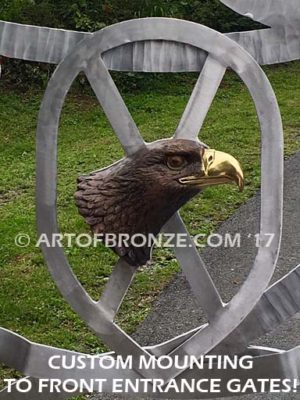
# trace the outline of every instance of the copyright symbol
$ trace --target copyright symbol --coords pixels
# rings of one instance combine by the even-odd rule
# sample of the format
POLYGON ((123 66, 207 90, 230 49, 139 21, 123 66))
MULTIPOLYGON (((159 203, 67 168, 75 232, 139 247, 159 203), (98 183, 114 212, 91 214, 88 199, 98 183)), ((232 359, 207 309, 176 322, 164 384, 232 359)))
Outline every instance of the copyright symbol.
POLYGON ((15 240, 15 245, 18 247, 24 248, 29 246, 30 242, 30 236, 27 234, 20 233, 16 235, 15 240))

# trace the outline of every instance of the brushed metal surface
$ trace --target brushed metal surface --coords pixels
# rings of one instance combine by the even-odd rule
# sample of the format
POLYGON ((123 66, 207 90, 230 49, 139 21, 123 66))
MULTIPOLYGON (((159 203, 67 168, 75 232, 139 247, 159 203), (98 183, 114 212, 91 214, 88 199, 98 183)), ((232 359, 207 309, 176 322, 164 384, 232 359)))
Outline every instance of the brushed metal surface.
MULTIPOLYGON (((232 41, 217 32, 203 26, 188 22, 175 20, 155 18, 129 21, 102 30, 86 40, 59 65, 50 81, 43 100, 39 117, 37 147, 37 213, 39 233, 51 235, 58 230, 56 223, 56 149, 59 116, 65 96, 75 76, 82 70, 86 72, 92 82, 98 70, 96 93, 101 104, 105 101, 105 109, 112 110, 116 108, 119 112, 112 115, 119 121, 111 121, 126 152, 144 145, 138 132, 132 127, 130 118, 124 110, 122 99, 117 95, 115 86, 103 64, 97 57, 99 53, 131 41, 144 40, 174 40, 202 48, 213 56, 219 63, 230 67, 238 73, 247 86, 255 102, 262 130, 262 188, 261 245, 252 271, 240 291, 229 304, 215 314, 209 325, 177 348, 171 356, 189 354, 200 355, 210 351, 226 338, 254 308, 268 285, 274 270, 280 240, 282 207, 282 165, 283 161, 282 128, 281 120, 275 96, 269 83, 263 72, 251 57, 241 48, 232 41), (270 248, 266 246, 263 234, 274 231, 275 238, 270 248), (123 133, 117 129, 123 124, 129 127, 129 139, 127 130, 123 133), (101 86, 105 88, 105 100, 101 92, 101 86), (277 186, 269 185, 270 179, 277 186), (102 68, 92 69, 94 64, 102 68)), ((61 292, 70 304, 113 350, 122 355, 131 354, 136 355, 145 354, 143 349, 125 334, 114 324, 107 322, 107 311, 93 304, 74 276, 61 248, 43 248, 43 253, 52 274, 61 292)), ((191 282, 197 278, 198 270, 189 266, 189 258, 184 255, 182 267, 191 282)), ((167 380, 177 375, 178 371, 173 369, 161 375, 167 380)), ((144 370, 140 374, 146 377, 156 377, 156 372, 144 370)), ((177 249, 177 255, 182 249, 177 249)))
MULTIPOLYGON (((226 5, 241 14, 254 19, 272 28, 243 32, 236 32, 225 34, 235 41, 254 57, 259 64, 263 65, 280 63, 300 59, 300 0, 267 0, 263 1, 257 0, 220 0, 226 5)), ((161 72, 176 72, 201 71, 207 55, 203 50, 186 43, 177 43, 174 39, 166 41, 148 40, 140 40, 134 43, 125 43, 104 52, 103 60, 107 68, 111 70, 126 71, 161 72)), ((51 28, 32 26, 0 21, 0 54, 7 57, 58 64, 82 39, 89 37, 93 33, 70 31, 51 28)))
POLYGON ((267 26, 274 27, 285 27, 286 29, 299 28, 298 24, 300 19, 300 1, 298 0, 258 0, 219 0, 224 4, 240 14, 246 16, 267 26))
POLYGON ((0 21, 0 54, 5 57, 41 62, 58 64, 81 40, 91 35, 90 33, 63 30, 59 29, 20 24, 2 21, 0 21))
MULTIPOLYGON (((48 364, 49 358, 54 355, 56 356, 65 357, 67 363, 70 365, 72 357, 85 356, 84 354, 36 344, 28 342, 20 336, 0 329, 0 338, 3 334, 13 336, 10 342, 22 346, 24 341, 30 345, 30 356, 21 371, 25 376, 31 376, 31 379, 35 385, 26 398, 34 400, 42 398, 47 399, 57 398, 52 394, 42 393, 43 397, 38 391, 38 386, 37 379, 58 379, 62 381, 73 379, 78 382, 82 379, 87 380, 94 380, 94 388, 97 392, 96 383, 96 379, 107 379, 103 386, 103 391, 107 393, 112 393, 112 379, 129 379, 133 381, 140 378, 138 373, 129 369, 109 368, 101 368, 96 362, 94 368, 80 369, 52 369, 48 364)), ((235 369, 221 369, 215 368, 211 369, 205 368, 201 369, 195 368, 185 370, 177 380, 178 383, 180 379, 221 379, 221 384, 222 396, 233 396, 233 393, 229 393, 226 389, 226 383, 232 379, 240 379, 242 383, 249 379, 299 379, 300 373, 300 346, 286 352, 281 352, 274 349, 260 348, 255 349, 259 355, 253 357, 253 367, 250 371, 241 368, 235 369)), ((155 395, 156 398, 191 398, 191 393, 187 392, 183 393, 175 393, 172 389, 167 393, 152 393, 152 387, 150 384, 147 396, 155 395)), ((0 392, 0 399, 14 399, 25 398, 16 391, 8 393, 6 388, 0 392)), ((205 399, 219 397, 221 394, 205 393, 200 393, 196 392, 192 394, 193 398, 205 399)), ((67 398, 73 396, 73 394, 67 393, 58 395, 59 399, 67 398)), ((140 397, 141 393, 134 393, 129 391, 130 396, 140 397)), ((111 356, 114 354, 108 353, 102 355, 103 359, 107 354, 111 356)), ((240 396, 240 393, 236 393, 235 396, 240 396)), ((12 352, 14 347, 9 347, 12 352)))
POLYGON ((202 70, 194 88, 191 96, 175 133, 174 137, 184 139, 197 139, 207 114, 226 71, 226 66, 222 65, 210 56, 208 56, 205 62, 202 70))
MULTIPOLYGON (((299 0, 290 0, 285 3, 275 0, 266 0, 263 7, 257 0, 246 1, 223 0, 227 5, 239 12, 270 25, 272 29, 223 35, 204 26, 184 21, 162 18, 151 18, 129 21, 106 28, 93 34, 27 26, 0 21, 0 54, 15 58, 59 64, 46 90, 39 117, 37 145, 37 216, 39 233, 45 233, 50 236, 58 231, 56 219, 56 176, 57 138, 60 113, 68 90, 80 71, 85 73, 125 152, 129 156, 146 145, 111 77, 108 70, 156 72, 202 71, 174 136, 195 141, 227 67, 233 69, 246 84, 255 103, 262 133, 261 242, 253 268, 239 292, 228 304, 224 304, 195 247, 187 249, 176 248, 175 253, 198 301, 208 316, 210 323, 155 347, 142 348, 113 322, 134 275, 134 270, 119 260, 99 302, 94 302, 76 278, 61 248, 42 248, 44 255, 53 278, 64 297, 86 323, 117 355, 134 355, 134 371, 99 370, 95 372, 110 379, 117 376, 133 378, 163 378, 166 382, 173 378, 199 377, 199 371, 181 371, 175 368, 165 371, 137 370, 137 360, 142 354, 147 358, 167 354, 181 359, 187 355, 200 356, 207 353, 236 354, 244 352, 250 341, 270 331, 300 310, 299 284, 300 280, 299 267, 266 291, 273 273, 280 245, 282 214, 283 136, 281 119, 275 95, 266 77, 249 53, 261 64, 272 64, 300 58, 299 0), (266 233, 276 234, 272 244, 268 248, 266 233)), ((70 356, 76 353, 32 343, 11 332, 0 328, 0 359, 6 364, 32 377, 37 389, 36 378, 56 376, 44 362, 53 352, 70 356), (19 352, 12 351, 18 346, 19 352)), ((230 371, 201 371, 201 376, 245 379, 249 377, 290 378, 300 379, 300 347, 284 353, 273 349, 251 348, 248 353, 256 354, 254 371, 237 370, 232 377, 230 371)), ((59 378, 88 379, 95 375, 84 372, 63 370, 59 372, 59 378)), ((164 228, 168 231, 187 232, 179 216, 175 215, 164 228)), ((40 395, 36 390, 30 393, 30 399, 67 398, 72 396, 64 393, 55 397, 46 394, 40 395)), ((158 398, 190 398, 192 394, 154 394, 158 398)), ((16 390, 9 395, 5 390, 0 393, 0 398, 20 399, 16 390)), ((195 393, 192 398, 213 398, 212 394, 202 395, 195 393)), ((221 396, 233 396, 224 389, 221 396)), ((105 390, 109 391, 109 383, 105 390)))
POLYGON ((176 242, 174 242, 175 250, 175 254, 178 261, 182 268, 183 272, 187 279, 190 285, 196 300, 205 313, 209 321, 213 320, 217 312, 223 309, 224 305, 217 289, 207 270, 207 269, 192 239, 179 214, 177 212, 168 222, 163 228, 164 232, 169 233, 183 234, 187 241, 187 246, 180 249, 176 247, 176 242))
MULTIPOLYGON (((300 277, 300 265, 296 269, 270 287, 265 293, 258 305, 241 326, 239 332, 243 337, 247 335, 247 340, 251 341, 259 335, 268 333, 300 310, 300 298, 299 291, 292 290, 299 287, 300 277), (260 328, 259 332, 253 329, 260 320, 264 321, 260 328), (265 307, 269 303, 275 305, 265 307), (291 297, 290 293, 297 294, 291 297), (277 299, 275 303, 272 299, 277 299), (284 292, 281 288, 285 288, 284 292)), ((48 358, 52 355, 79 355, 79 353, 71 352, 42 345, 38 345, 27 340, 18 335, 4 329, 0 329, 0 358, 5 364, 25 374, 31 374, 33 382, 38 378, 49 378, 51 372, 48 368, 46 354, 48 358), (34 352, 30 351, 32 347, 36 347, 34 352), (21 350, 18 352, 14 351, 16 347, 21 350)), ((167 354, 175 347, 186 339, 187 333, 166 343, 156 346, 146 348, 150 353, 159 356, 167 354)), ((28 396, 21 398, 30 399, 48 399, 56 398, 61 399, 71 397, 67 394, 61 394, 57 397, 52 394, 45 393, 39 394, 37 388, 36 384, 30 393, 22 396, 28 396)), ((16 390, 9 393, 4 389, 0 394, 0 398, 19 399, 20 394, 16 390)), ((270 354, 275 350, 269 349, 249 348, 250 355, 255 351, 259 354, 270 354)), ((85 375, 86 380, 94 377, 85 375)), ((294 359, 294 352, 289 355, 294 359)), ((193 330, 189 335, 193 334, 197 330, 193 330)), ((65 379, 70 378, 70 376, 65 376, 65 379)), ((98 371, 98 374, 102 373, 102 371, 98 371)), ((289 364, 286 368, 290 369, 289 364)), ((114 353, 107 353, 111 355, 114 353)))

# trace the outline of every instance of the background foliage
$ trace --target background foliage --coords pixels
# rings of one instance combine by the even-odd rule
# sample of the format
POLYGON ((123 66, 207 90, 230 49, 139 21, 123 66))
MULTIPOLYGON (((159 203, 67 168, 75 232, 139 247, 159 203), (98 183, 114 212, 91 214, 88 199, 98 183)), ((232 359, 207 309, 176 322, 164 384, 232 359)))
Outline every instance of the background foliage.
MULTIPOLYGON (((60 0, 1 0, 0 9, 0 19, 14 22, 59 28, 72 29, 82 31, 96 31, 108 25, 129 19, 145 17, 173 17, 189 20, 203 24, 222 32, 249 30, 260 26, 254 22, 235 13, 225 6, 218 0, 195 0, 189 1, 179 0, 60 0)), ((54 66, 22 62, 13 60, 5 60, 4 70, 6 81, 17 86, 24 85, 32 86, 32 84, 44 87, 54 66)), ((144 79, 148 79, 147 75, 144 79)))

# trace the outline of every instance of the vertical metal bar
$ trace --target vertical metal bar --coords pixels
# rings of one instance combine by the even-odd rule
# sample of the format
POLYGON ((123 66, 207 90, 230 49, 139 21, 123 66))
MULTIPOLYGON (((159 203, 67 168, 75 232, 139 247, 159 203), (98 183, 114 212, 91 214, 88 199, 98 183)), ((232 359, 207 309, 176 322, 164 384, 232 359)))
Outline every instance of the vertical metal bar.
MULTIPOLYGON (((82 67, 89 54, 81 53, 82 65, 76 52, 69 55, 57 69, 50 81, 44 97, 40 111, 37 133, 37 164, 36 168, 37 174, 37 221, 39 234, 44 234, 49 238, 58 231, 56 210, 57 162, 57 140, 59 117, 63 102, 72 82, 82 67), (75 63, 79 61, 79 66, 75 63)), ((41 246, 50 272, 61 293, 77 313, 86 323, 103 341, 107 345, 123 356, 133 355, 136 361, 142 355, 150 357, 137 343, 116 325, 110 321, 110 314, 99 303, 93 301, 75 276, 70 266, 62 248, 57 247, 49 248, 45 245, 41 246)), ((136 147, 138 140, 143 144, 142 138, 133 130, 133 136, 128 139, 121 134, 122 120, 124 125, 125 136, 130 128, 129 123, 131 118, 116 87, 110 85, 110 76, 104 65, 103 75, 91 75, 100 81, 96 82, 97 89, 107 89, 100 92, 100 97, 105 102, 112 89, 112 95, 106 106, 112 109, 110 117, 116 119, 116 112, 118 116, 117 125, 122 142, 129 153, 136 147)), ((100 66, 101 61, 99 57, 100 66)))
POLYGON ((186 246, 182 247, 175 247, 175 253, 178 260, 196 298, 200 306, 206 314, 208 319, 211 320, 216 314, 219 311, 224 307, 220 295, 211 278, 206 268, 204 263, 199 254, 195 245, 178 213, 172 217, 164 227, 164 231, 179 234, 184 234, 187 239, 186 246))
POLYGON ((190 139, 192 140, 197 138, 217 91, 226 71, 226 67, 225 67, 217 61, 209 54, 197 81, 193 91, 174 136, 175 138, 190 139))
POLYGON ((145 143, 141 136, 139 131, 123 100, 121 95, 102 60, 98 57, 93 57, 85 70, 87 78, 110 123, 120 141, 123 148, 128 156, 133 154, 145 145, 145 143))
POLYGON ((112 322, 113 321, 132 281, 136 272, 136 268, 127 264, 124 260, 120 259, 113 270, 109 280, 105 287, 104 291, 98 303, 107 311, 112 322))

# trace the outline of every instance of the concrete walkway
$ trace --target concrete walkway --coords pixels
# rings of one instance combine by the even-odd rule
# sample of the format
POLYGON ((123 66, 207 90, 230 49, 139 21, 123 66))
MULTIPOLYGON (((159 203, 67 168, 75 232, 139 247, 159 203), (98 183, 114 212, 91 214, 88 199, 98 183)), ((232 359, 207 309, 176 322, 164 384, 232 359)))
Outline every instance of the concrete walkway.
MULTIPOLYGON (((223 223, 218 232, 223 235, 228 232, 232 234, 241 233, 241 248, 209 248, 203 252, 203 257, 224 301, 229 301, 239 288, 246 278, 251 267, 256 253, 253 236, 247 237, 259 232, 259 218, 260 196, 257 194, 237 210, 233 216, 223 223)), ((162 293, 156 303, 151 313, 143 324, 139 328, 134 336, 141 345, 153 345, 164 341, 198 326, 205 321, 203 314, 195 304, 188 285, 182 276, 177 276, 162 293)), ((284 218, 284 222, 282 246, 274 281, 285 275, 300 263, 300 151, 285 162, 284 218)), ((300 313, 290 321, 279 328, 274 333, 258 340, 254 343, 282 349, 289 349, 300 345, 300 313)), ((300 399, 300 394, 284 395, 265 395, 250 395, 234 397, 233 399, 256 400, 300 399)))

